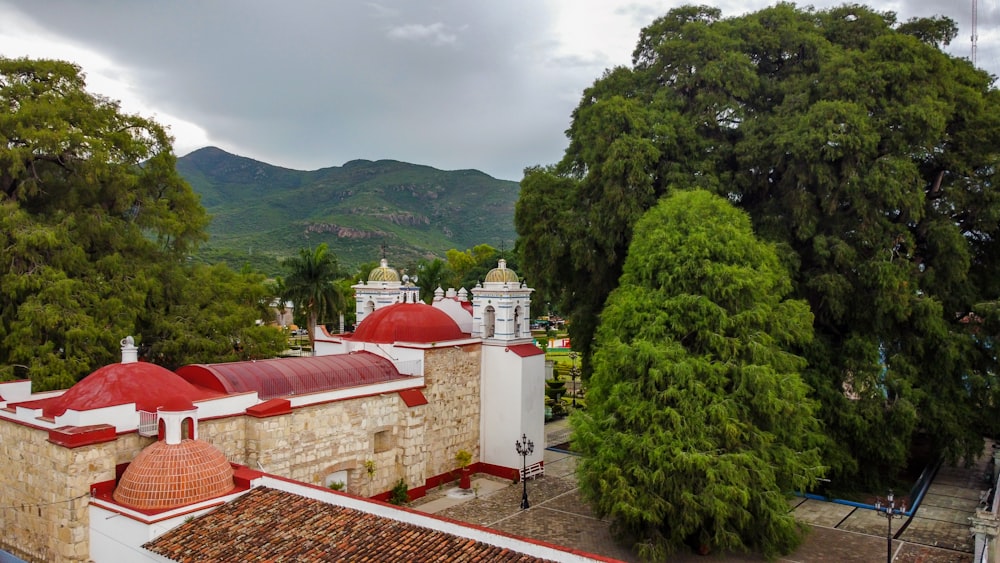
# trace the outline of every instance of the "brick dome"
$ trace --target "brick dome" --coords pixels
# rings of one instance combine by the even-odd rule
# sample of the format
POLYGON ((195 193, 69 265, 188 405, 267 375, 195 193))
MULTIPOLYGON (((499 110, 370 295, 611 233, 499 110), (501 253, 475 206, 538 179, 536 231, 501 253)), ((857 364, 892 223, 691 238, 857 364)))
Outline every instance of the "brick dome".
POLYGON ((205 441, 185 439, 178 444, 168 444, 163 441, 156 442, 144 449, 126 469, 113 493, 113 497, 118 503, 142 510, 166 510, 224 495, 234 488, 233 469, 221 451, 205 441))

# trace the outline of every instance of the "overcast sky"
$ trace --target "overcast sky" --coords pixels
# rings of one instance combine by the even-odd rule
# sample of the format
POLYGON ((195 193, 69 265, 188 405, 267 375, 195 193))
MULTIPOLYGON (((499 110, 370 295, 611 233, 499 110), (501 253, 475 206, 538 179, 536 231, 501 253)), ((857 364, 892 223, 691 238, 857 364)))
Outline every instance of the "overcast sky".
MULTIPOLYGON (((339 165, 354 159, 395 159, 449 170, 475 168, 502 179, 520 180, 525 166, 558 162, 567 144, 564 132, 582 92, 609 67, 628 64, 640 29, 682 0, 480 0, 277 1, 0 0, 0 56, 62 59, 79 64, 87 75, 90 90, 121 101, 124 110, 155 118, 170 128, 178 156, 209 145, 276 165, 306 170, 339 165)), ((971 0, 871 0, 868 6, 896 12, 900 22, 915 16, 947 15, 957 21, 961 31, 949 51, 968 59, 971 51, 971 0)), ((1000 75, 1000 0, 979 0, 978 61, 981 67, 1000 75)), ((760 0, 702 0, 733 16, 771 4, 760 0)), ((844 3, 819 0, 798 3, 822 8, 844 3)))

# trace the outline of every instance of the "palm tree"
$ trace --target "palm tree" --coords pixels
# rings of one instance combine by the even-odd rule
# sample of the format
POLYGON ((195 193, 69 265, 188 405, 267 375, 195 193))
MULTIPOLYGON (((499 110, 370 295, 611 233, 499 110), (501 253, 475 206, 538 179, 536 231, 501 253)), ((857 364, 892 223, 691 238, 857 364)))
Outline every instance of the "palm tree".
POLYGON ((417 284, 421 289, 422 297, 423 301, 429 304, 433 302, 434 293, 436 289, 446 283, 445 279, 446 275, 446 263, 440 259, 435 259, 432 261, 422 260, 417 264, 418 280, 417 284))
POLYGON ((298 257, 287 260, 284 265, 290 269, 290 274, 285 278, 286 294, 298 310, 302 312, 308 320, 308 332, 311 346, 314 344, 316 326, 320 318, 335 318, 344 307, 345 298, 333 282, 340 275, 336 257, 323 242, 315 250, 300 249, 298 257))

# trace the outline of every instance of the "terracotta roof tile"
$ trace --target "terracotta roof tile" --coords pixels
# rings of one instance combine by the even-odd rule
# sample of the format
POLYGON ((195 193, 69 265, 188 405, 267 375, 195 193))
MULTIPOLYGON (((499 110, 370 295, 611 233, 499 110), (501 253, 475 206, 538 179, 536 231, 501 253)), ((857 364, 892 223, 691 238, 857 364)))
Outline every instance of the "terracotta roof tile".
POLYGON ((346 561, 359 562, 422 561, 475 562, 479 561, 524 563, 547 561, 508 549, 335 505, 267 487, 259 487, 211 512, 176 528, 143 546, 149 551, 178 562, 279 561, 313 562, 346 561))

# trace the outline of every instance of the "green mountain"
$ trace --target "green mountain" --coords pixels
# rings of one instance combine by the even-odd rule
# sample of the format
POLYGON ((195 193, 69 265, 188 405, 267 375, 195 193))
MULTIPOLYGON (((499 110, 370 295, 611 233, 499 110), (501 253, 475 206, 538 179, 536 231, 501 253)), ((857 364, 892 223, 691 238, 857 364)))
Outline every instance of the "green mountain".
POLYGON ((419 258, 442 257, 451 247, 464 250, 483 243, 511 248, 516 235, 513 223, 514 205, 519 193, 519 183, 494 178, 476 170, 442 171, 434 168, 390 160, 348 162, 344 166, 305 171, 282 168, 209 147, 198 150, 178 159, 177 170, 200 196, 202 204, 212 216, 209 240, 193 258, 210 263, 224 262, 237 269, 246 264, 267 274, 280 274, 279 261, 296 254, 300 248, 312 248, 325 241, 345 268, 379 259, 383 243, 392 264, 400 267, 419 258))

